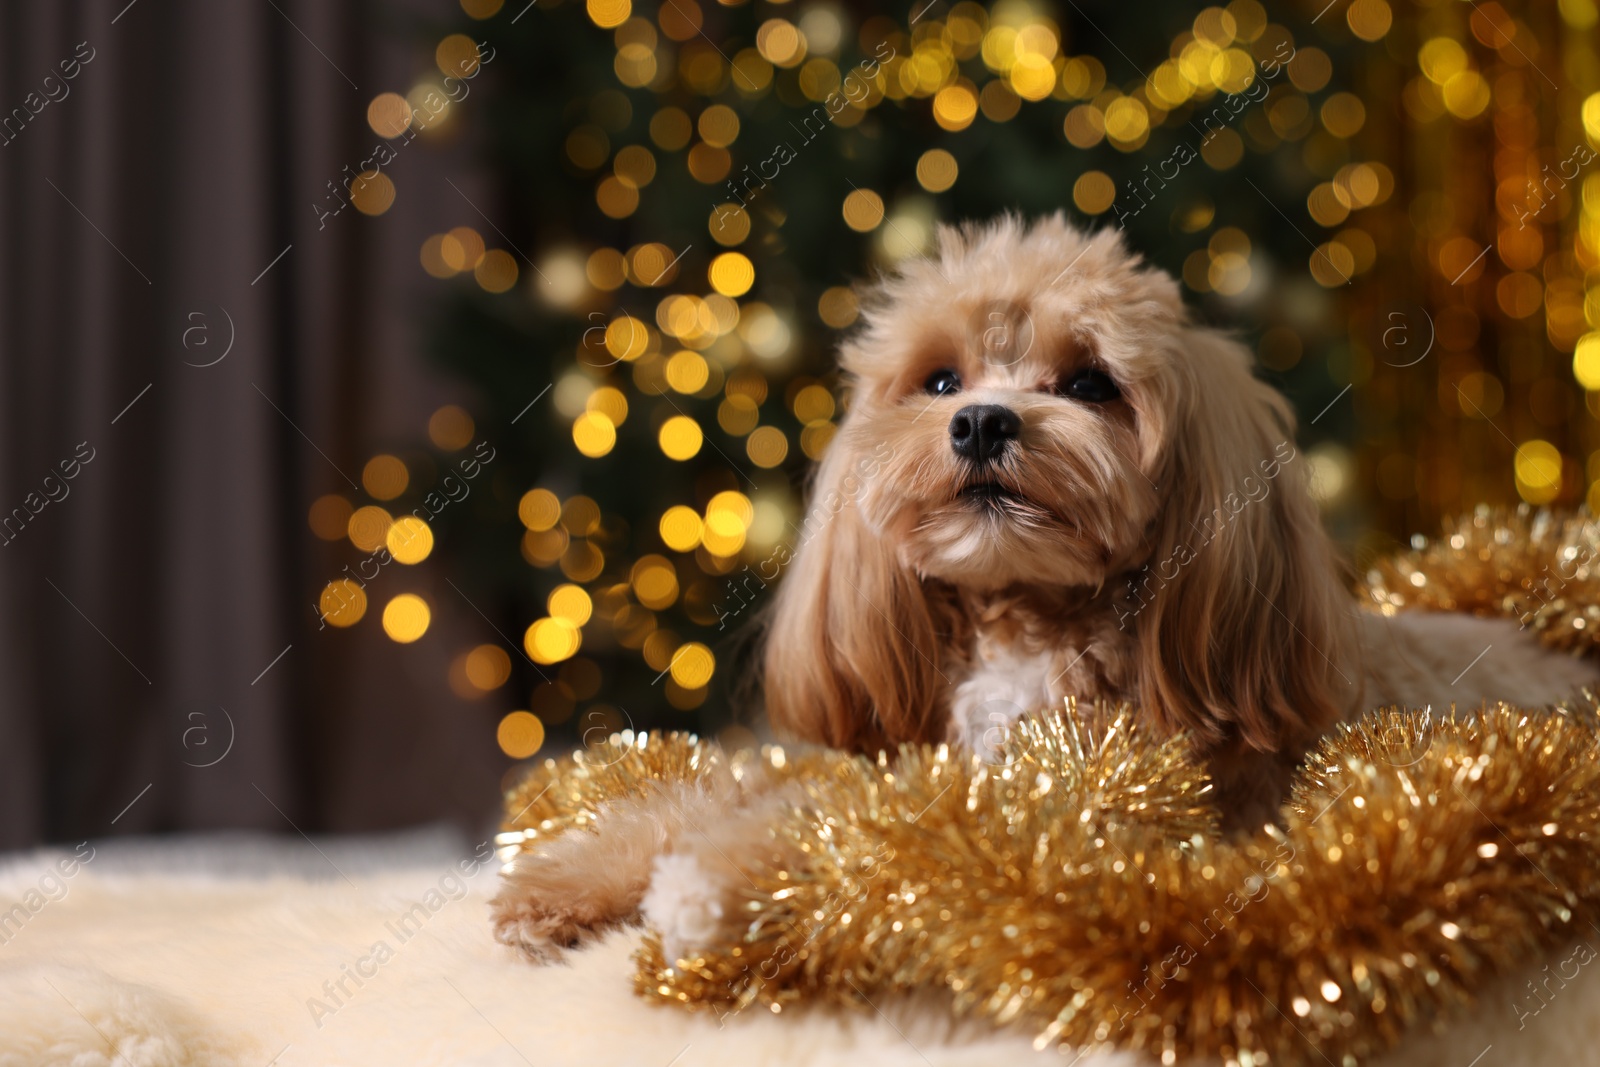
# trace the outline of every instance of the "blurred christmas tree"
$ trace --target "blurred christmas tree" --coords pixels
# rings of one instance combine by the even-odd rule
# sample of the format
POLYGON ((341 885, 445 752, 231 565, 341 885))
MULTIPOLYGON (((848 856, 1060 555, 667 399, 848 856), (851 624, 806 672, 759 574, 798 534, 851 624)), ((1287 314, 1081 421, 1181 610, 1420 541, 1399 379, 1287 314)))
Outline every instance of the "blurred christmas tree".
POLYGON ((1206 319, 1240 329, 1302 413, 1302 434, 1329 497, 1352 478, 1350 453, 1318 442, 1353 435, 1351 343, 1372 349, 1341 313, 1349 292, 1375 266, 1375 238, 1354 216, 1395 196, 1396 173, 1358 150, 1368 110, 1393 111, 1403 60, 1383 51, 1394 17, 1383 0, 1317 5, 1290 19, 1251 0, 1201 10, 1179 3, 1101 5, 921 1, 870 17, 825 0, 776 4, 546 0, 461 0, 470 21, 452 29, 495 49, 480 76, 480 120, 501 195, 489 213, 509 249, 491 249, 467 226, 430 240, 423 264, 439 277, 460 274, 436 330, 438 359, 479 388, 478 436, 494 443, 493 491, 438 517, 441 550, 503 635, 523 645, 506 651, 530 711, 503 724, 501 746, 518 758, 537 748, 545 727, 570 738, 623 726, 716 729, 751 718, 734 639, 769 602, 774 553, 794 535, 806 466, 828 446, 843 400, 830 358, 837 333, 855 322, 860 281, 930 246, 936 222, 1064 209, 1085 226, 1124 227, 1134 248, 1182 278, 1206 319), (1364 99, 1339 72, 1363 70, 1364 99))

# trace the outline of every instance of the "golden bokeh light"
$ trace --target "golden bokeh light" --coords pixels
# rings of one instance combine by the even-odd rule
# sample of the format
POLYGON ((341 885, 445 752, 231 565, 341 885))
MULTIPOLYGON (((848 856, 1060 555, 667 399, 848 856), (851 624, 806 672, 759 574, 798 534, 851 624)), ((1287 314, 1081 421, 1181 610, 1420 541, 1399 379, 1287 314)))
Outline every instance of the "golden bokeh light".
POLYGON ((529 531, 539 532, 550 530, 561 517, 561 503, 554 493, 542 488, 535 488, 527 492, 521 497, 518 507, 518 517, 529 531))
POLYGON ((598 412, 586 412, 575 418, 572 429, 572 438, 579 451, 587 457, 596 458, 604 456, 611 452, 616 442, 616 433, 614 424, 604 415, 598 412))
POLYGON ((1101 214, 1110 208, 1115 198, 1116 192, 1115 184, 1109 176, 1102 171, 1091 170, 1083 173, 1075 182, 1072 195, 1074 203, 1081 211, 1091 215, 1101 214))
POLYGON ((631 13, 631 0, 587 0, 586 9, 591 20, 601 29, 611 29, 621 25, 628 19, 631 13))
POLYGON ((571 620, 555 617, 548 617, 537 620, 529 626, 525 634, 524 645, 529 656, 536 664, 547 665, 557 663, 569 658, 579 651, 582 641, 581 630, 571 620))
POLYGON ((935 121, 941 128, 954 132, 962 130, 971 124, 978 111, 978 97, 968 85, 956 84, 940 89, 934 97, 932 108, 935 121))
POLYGON ((742 436, 751 432, 759 422, 759 409, 757 403, 746 395, 730 395, 720 403, 717 415, 719 426, 726 432, 734 436, 742 436))
POLYGON ((842 213, 845 223, 853 230, 860 232, 869 232, 875 229, 882 223, 884 216, 884 204, 878 193, 864 189, 855 189, 845 197, 842 207, 842 213))
POLYGON ((388 531, 393 521, 389 512, 384 508, 374 505, 368 505, 355 510, 351 515, 347 525, 347 534, 352 544, 361 551, 370 553, 385 545, 388 531))
POLYGON ((677 107, 670 106, 661 109, 652 117, 649 127, 651 139, 658 147, 668 151, 677 151, 687 145, 693 134, 693 124, 686 112, 677 107))
POLYGON ((916 166, 916 175, 919 183, 927 192, 938 193, 946 191, 954 185, 958 177, 959 169, 957 162, 952 154, 941 148, 933 148, 923 153, 916 166))
POLYGON ((337 494, 325 494, 312 503, 308 517, 309 524, 314 534, 320 539, 326 541, 339 541, 347 535, 349 521, 353 511, 353 506, 344 496, 337 494))
POLYGON ((621 149, 613 162, 614 172, 619 180, 637 189, 647 186, 655 177, 657 168, 655 158, 649 150, 641 145, 630 145, 621 149))
POLYGON ((714 208, 708 221, 708 229, 713 239, 718 243, 725 246, 733 246, 741 243, 748 237, 750 230, 750 216, 742 207, 731 203, 723 203, 714 208))
POLYGON ((670 548, 678 552, 691 552, 699 545, 702 531, 702 524, 699 514, 693 509, 680 504, 666 509, 659 522, 659 532, 663 542, 670 548))
POLYGON ((646 555, 637 561, 631 571, 630 580, 634 593, 640 604, 652 610, 660 611, 669 607, 677 600, 679 589, 677 574, 670 560, 658 555, 646 555))
POLYGON ((499 645, 483 644, 472 649, 465 659, 465 674, 473 686, 484 691, 490 691, 504 685, 510 678, 512 665, 509 655, 499 645))
POLYGON ((1517 448, 1514 461, 1514 472, 1517 491, 1526 502, 1537 505, 1549 503, 1559 495, 1562 485, 1562 456, 1552 443, 1541 440, 1530 440, 1517 448))
POLYGON ((476 429, 472 416, 462 407, 453 404, 442 406, 431 415, 428 424, 428 435, 434 445, 444 451, 458 451, 471 443, 476 429))
POLYGON ((415 642, 425 634, 431 622, 431 612, 425 601, 416 594, 404 593, 393 597, 383 609, 382 625, 385 632, 392 640, 403 644, 415 642))
POLYGON ((735 141, 739 132, 740 124, 736 111, 725 105, 717 104, 707 108, 701 113, 697 122, 697 129, 704 142, 716 148, 725 148, 735 141))
POLYGON ((852 289, 837 285, 824 291, 818 299, 818 314, 825 324, 836 329, 843 329, 853 324, 859 316, 859 302, 852 289))
POLYGON ((381 215, 391 207, 395 199, 395 186, 388 176, 376 170, 369 170, 362 173, 350 182, 351 203, 362 213, 371 216, 381 215))
POLYGON ((409 483, 409 473, 405 464, 397 456, 381 454, 370 459, 363 469, 361 480, 364 488, 374 498, 380 500, 392 500, 405 492, 409 483))
POLYGON ((591 535, 599 529, 602 516, 598 503, 591 498, 580 494, 570 498, 562 507, 561 522, 564 528, 574 537, 583 537, 591 535))
POLYGON ((683 350, 676 353, 667 361, 665 372, 668 383, 675 392, 688 395, 698 393, 709 382, 710 368, 705 358, 693 351, 683 350))
POLYGON ((757 29, 756 46, 762 58, 781 67, 794 67, 804 59, 806 52, 806 41, 794 24, 783 18, 774 18, 766 21, 757 29))
POLYGON ((663 453, 673 460, 683 461, 693 458, 700 451, 703 440, 703 434, 698 423, 689 416, 679 415, 668 419, 662 426, 658 434, 658 442, 663 453))
POLYGON ((490 293, 503 293, 513 288, 519 275, 519 268, 515 259, 505 250, 495 249, 485 252, 473 269, 475 278, 481 288, 490 293))
POLYGON ((614 426, 620 426, 625 422, 629 412, 629 406, 625 395, 613 386, 602 386, 591 393, 585 402, 585 410, 605 415, 614 426))
POLYGON ((708 270, 708 278, 713 288, 723 296, 736 297, 744 295, 754 285, 755 275, 754 266, 748 258, 739 252, 725 252, 715 257, 708 270))
POLYGON ((715 659, 710 649, 700 642, 687 642, 679 647, 672 657, 670 667, 672 679, 686 689, 702 688, 709 683, 715 671, 715 659))
POLYGON ((401 136, 410 126, 413 114, 410 105, 402 95, 392 92, 385 92, 374 98, 368 106, 367 119, 372 130, 380 136, 389 139, 401 136))
POLYGON ((430 554, 434 543, 433 531, 424 520, 414 515, 405 515, 395 520, 386 534, 386 545, 391 557, 402 564, 413 565, 423 562, 430 554))
POLYGON ((547 599, 547 610, 552 618, 562 619, 580 627, 589 621, 593 610, 592 600, 586 591, 578 585, 564 584, 555 588, 547 599))
POLYGON ((482 237, 471 227, 461 226, 448 231, 441 242, 440 253, 444 261, 453 271, 460 272, 474 268, 485 253, 485 245, 482 237))
POLYGON ((353 626, 364 616, 367 608, 367 598, 364 590, 356 581, 340 578, 328 583, 320 593, 319 606, 322 617, 329 625, 342 628, 353 626))
POLYGON ((501 719, 496 732, 497 743, 503 752, 512 759, 526 759, 535 755, 543 745, 545 734, 544 726, 540 719, 529 711, 512 711, 501 719))
POLYGON ((751 461, 759 467, 771 469, 781 464, 787 456, 789 447, 788 441, 782 430, 772 426, 758 427, 746 440, 746 451, 751 461))
POLYGON ((480 66, 481 56, 477 45, 471 38, 461 34, 452 34, 441 40, 434 51, 437 68, 448 78, 470 78, 476 74, 480 66))
POLYGON ((488 19, 499 12, 503 6, 505 0, 460 0, 461 7, 466 14, 473 19, 482 20, 488 19))
POLYGON ((797 419, 804 424, 808 424, 831 419, 835 410, 835 403, 832 393, 825 387, 816 384, 806 386, 797 392, 792 403, 792 409, 797 419))
POLYGON ((636 187, 630 185, 613 175, 602 179, 596 190, 596 202, 601 211, 609 217, 616 219, 627 218, 636 211, 639 203, 639 193, 636 187))
POLYGON ((1591 332, 1582 336, 1575 347, 1573 358, 1573 369, 1576 379, 1585 389, 1593 391, 1600 390, 1600 332, 1591 332))

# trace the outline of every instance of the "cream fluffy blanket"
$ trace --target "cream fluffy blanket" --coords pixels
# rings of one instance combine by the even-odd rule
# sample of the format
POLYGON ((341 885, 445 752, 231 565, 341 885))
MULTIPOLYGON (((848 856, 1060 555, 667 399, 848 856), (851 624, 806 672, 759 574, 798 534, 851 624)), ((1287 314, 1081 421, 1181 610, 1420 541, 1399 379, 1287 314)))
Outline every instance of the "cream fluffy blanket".
MULTIPOLYGON (((495 862, 475 864, 471 844, 437 831, 376 840, 297 842, 219 837, 108 844, 0 858, 0 1067, 251 1067, 353 1064, 556 1065, 655 1067, 695 1064, 779 1065, 865 1063, 890 1067, 996 1067, 1012 1063, 1128 1067, 1156 1062, 1130 1053, 1071 1056, 1033 1050, 1029 1035, 952 1021, 947 1005, 934 1000, 863 1005, 859 1012, 802 1011, 775 1016, 757 1009, 723 1020, 644 1004, 631 994, 635 932, 621 931, 551 967, 532 967, 491 939, 486 908, 497 878, 495 862)), ((1582 944, 1506 982, 1443 1034, 1421 1036, 1382 1061, 1381 1067, 1600 1062, 1600 969, 1582 944)))

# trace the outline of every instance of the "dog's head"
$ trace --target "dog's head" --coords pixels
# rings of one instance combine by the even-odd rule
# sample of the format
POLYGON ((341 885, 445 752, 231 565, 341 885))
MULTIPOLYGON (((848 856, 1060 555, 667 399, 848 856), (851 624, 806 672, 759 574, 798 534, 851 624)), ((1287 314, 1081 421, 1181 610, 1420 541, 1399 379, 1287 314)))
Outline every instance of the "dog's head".
POLYGON ((1217 743, 1231 736, 1266 751, 1333 718, 1328 682, 1345 650, 1338 579, 1294 454, 1294 417, 1282 397, 1252 376, 1248 350, 1220 334, 1190 323, 1174 279, 1141 263, 1112 232, 1081 234, 1058 216, 1027 226, 1015 219, 940 233, 940 251, 883 281, 864 305, 864 326, 843 345, 841 361, 851 383, 850 409, 821 464, 795 564, 779 596, 766 650, 768 704, 775 723, 805 737, 856 747, 937 736, 947 627, 929 596, 934 586, 983 591, 1021 585, 1094 593, 1136 637, 1140 701, 1161 721, 1217 743))

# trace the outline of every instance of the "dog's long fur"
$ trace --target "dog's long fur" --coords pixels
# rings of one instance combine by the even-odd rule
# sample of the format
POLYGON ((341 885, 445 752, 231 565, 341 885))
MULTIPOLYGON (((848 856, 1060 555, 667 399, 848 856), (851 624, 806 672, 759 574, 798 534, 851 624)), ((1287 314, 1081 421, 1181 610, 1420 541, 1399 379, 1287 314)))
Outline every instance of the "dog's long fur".
POLYGON ((1442 627, 1357 615, 1296 455, 1294 415, 1284 397, 1254 377, 1248 349, 1190 319, 1173 278, 1143 264, 1111 230, 1085 235, 1058 216, 1027 225, 1017 218, 942 232, 937 256, 912 263, 879 286, 840 359, 851 389, 850 408, 817 473, 814 497, 839 502, 800 550, 778 593, 765 655, 767 708, 773 724, 794 737, 868 751, 898 742, 948 740, 989 747, 1018 714, 1060 706, 1064 696, 1134 700, 1162 731, 1188 731, 1208 760, 1229 822, 1251 826, 1272 815, 1304 750, 1338 720, 1380 704, 1478 703, 1486 697, 1551 702, 1600 677, 1591 664, 1548 653, 1506 623, 1459 619, 1442 627), (1001 404, 1021 417, 1021 433, 992 465, 975 465, 950 447, 951 417, 968 404, 1001 404), (1084 367, 1107 373, 1121 392, 1111 403, 1086 403, 1051 391, 1084 367), (995 481, 1009 493, 1000 504, 962 497, 974 480, 995 481), (961 377, 955 395, 930 396, 923 383, 943 369, 961 377), (1457 676, 1486 645, 1495 647, 1464 686, 1457 676))
MULTIPOLYGON (((1274 817, 1303 752, 1337 721, 1376 706, 1555 702, 1600 679, 1595 664, 1545 651, 1509 619, 1357 613, 1296 458, 1294 415, 1284 398, 1254 377, 1247 349, 1189 318, 1172 277, 1142 264, 1112 232, 1081 234, 1058 216, 1027 225, 1016 218, 941 232, 938 255, 911 263, 879 285, 841 356, 851 389, 849 410, 819 467, 802 542, 776 597, 764 654, 766 706, 775 729, 799 739, 870 753, 903 741, 953 741, 981 751, 995 746, 1018 715, 1061 707, 1065 696, 1134 701, 1160 733, 1188 732, 1209 764, 1227 824, 1248 829, 1274 817), (974 463, 952 448, 952 417, 969 404, 1004 405, 1020 419, 1020 432, 991 464, 974 463), (1102 403, 1060 395, 1060 384, 1088 367, 1110 376, 1120 394, 1102 403), (929 376, 948 369, 961 377, 959 393, 929 395, 929 376), (993 482, 1004 494, 976 499, 965 493, 977 481, 993 482)), ((537 957, 645 906, 673 944, 694 942, 720 922, 718 881, 737 881, 737 857, 767 847, 761 805, 725 784, 619 803, 594 829, 518 858, 495 904, 497 935, 537 957)))

